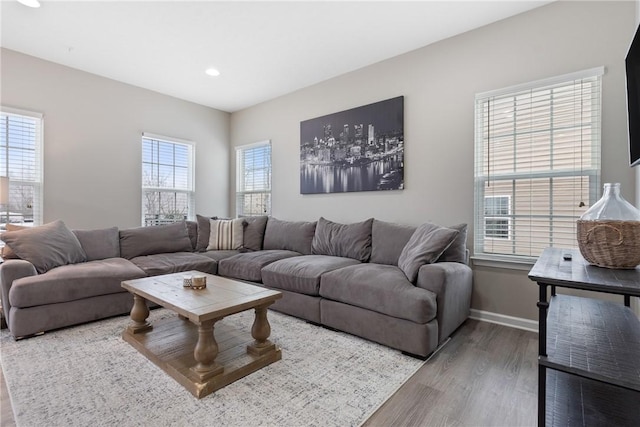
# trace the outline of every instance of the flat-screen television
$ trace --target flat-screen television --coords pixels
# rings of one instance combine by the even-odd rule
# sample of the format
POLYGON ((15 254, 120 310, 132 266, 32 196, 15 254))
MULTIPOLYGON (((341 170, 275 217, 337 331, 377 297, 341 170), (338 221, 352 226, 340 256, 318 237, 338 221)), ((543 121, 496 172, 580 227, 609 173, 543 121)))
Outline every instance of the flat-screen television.
POLYGON ((635 166, 640 165, 640 27, 639 27, 629 48, 626 58, 626 74, 627 96, 628 118, 629 140, 630 166, 635 166))

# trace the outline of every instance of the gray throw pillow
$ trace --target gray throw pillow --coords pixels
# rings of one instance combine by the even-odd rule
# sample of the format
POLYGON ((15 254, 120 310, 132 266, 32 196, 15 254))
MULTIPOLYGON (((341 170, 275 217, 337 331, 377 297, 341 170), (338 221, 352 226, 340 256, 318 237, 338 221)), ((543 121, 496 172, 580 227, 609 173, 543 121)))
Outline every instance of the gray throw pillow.
POLYGON ((448 247, 452 244, 459 232, 460 231, 442 227, 430 223, 426 223, 419 226, 401 252, 398 262, 398 266, 413 284, 417 278, 418 271, 422 265, 435 262, 448 247))
POLYGON ((131 259, 139 256, 163 253, 178 252, 192 252, 191 243, 188 234, 186 223, 182 221, 175 224, 132 228, 133 229, 120 230, 120 250, 122 258, 131 259))
POLYGON ((88 261, 99 260, 110 258, 115 258, 120 257, 120 252, 119 231, 117 227, 111 227, 111 228, 91 230, 73 230, 85 253, 88 261))
POLYGON ((205 251, 209 243, 210 229, 210 219, 214 219, 196 214, 197 230, 197 235, 195 251, 200 252, 205 251))
POLYGON ((265 232, 263 248, 266 250, 288 250, 297 252, 306 255, 311 255, 311 244, 315 233, 316 222, 303 222, 283 221, 272 217, 268 220, 265 232))
POLYGON ((59 266, 78 263, 87 261, 86 255, 80 243, 74 233, 66 227, 63 221, 59 220, 41 226, 17 231, 8 231, 0 235, 0 239, 10 246, 17 256, 22 259, 31 262, 40 274, 59 266))
POLYGON ((255 217, 245 217, 245 224, 243 242, 243 248, 248 250, 255 251, 262 250, 265 232, 268 219, 268 216, 257 216, 255 217))
POLYGON ((438 262, 456 262, 466 264, 467 262, 467 249, 466 245, 468 224, 458 224, 452 226, 446 227, 451 229, 458 230, 459 232, 452 244, 447 248, 437 261, 438 262))
POLYGON ((367 262, 371 255, 371 245, 372 239, 371 234, 373 218, 358 223, 346 224, 342 224, 329 221, 321 217, 317 224, 312 242, 312 254, 325 255, 350 258, 355 259, 361 262, 367 262))

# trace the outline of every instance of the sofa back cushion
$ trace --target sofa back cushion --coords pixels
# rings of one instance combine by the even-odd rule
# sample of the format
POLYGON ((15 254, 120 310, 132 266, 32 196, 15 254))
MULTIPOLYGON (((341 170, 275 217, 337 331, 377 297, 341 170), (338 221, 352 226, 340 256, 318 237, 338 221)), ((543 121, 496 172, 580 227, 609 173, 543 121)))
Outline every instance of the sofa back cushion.
POLYGON ((403 249, 398 260, 398 266, 405 274, 409 281, 415 283, 418 275, 418 271, 422 265, 435 262, 453 242, 460 231, 428 223, 419 226, 413 234, 403 249))
POLYGON ((387 222, 374 219, 372 226, 372 252, 370 262, 380 264, 393 265, 397 266, 399 257, 403 249, 415 231, 416 227, 387 222))
POLYGON ((255 251, 262 250, 268 217, 269 216, 258 216, 254 217, 244 217, 245 223, 243 242, 243 248, 249 250, 255 251))
POLYGON ((197 245, 197 229, 198 225, 196 221, 186 221, 186 223, 188 234, 191 244, 192 250, 196 250, 195 249, 197 245))
POLYGON ((321 217, 317 224, 312 242, 312 254, 333 256, 350 258, 355 259, 361 262, 367 262, 371 255, 371 243, 372 239, 371 234, 373 218, 361 222, 349 224, 342 224, 333 222, 321 217))
POLYGON ((316 222, 302 222, 284 221, 271 217, 267 222, 264 239, 263 249, 268 250, 288 250, 297 252, 306 255, 311 255, 311 248, 316 226, 316 222))
POLYGON ((66 227, 63 221, 59 220, 41 226, 15 231, 8 231, 0 235, 0 239, 4 241, 15 253, 19 258, 31 262, 40 274, 59 266, 78 263, 87 261, 86 255, 80 243, 74 233, 66 227))
POLYGON ((111 228, 91 230, 73 230, 85 253, 88 261, 100 260, 104 259, 120 257, 119 231, 116 226, 111 228))
POLYGON ((188 234, 186 223, 182 221, 173 224, 126 229, 119 232, 120 240, 120 253, 123 258, 130 259, 140 256, 162 253, 191 251, 191 243, 188 234))

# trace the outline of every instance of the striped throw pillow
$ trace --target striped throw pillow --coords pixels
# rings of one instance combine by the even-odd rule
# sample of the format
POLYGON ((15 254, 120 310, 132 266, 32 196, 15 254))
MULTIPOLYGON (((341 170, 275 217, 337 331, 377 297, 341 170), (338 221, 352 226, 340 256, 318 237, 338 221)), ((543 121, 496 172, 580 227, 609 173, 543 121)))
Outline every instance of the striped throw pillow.
POLYGON ((244 219, 240 218, 239 219, 225 220, 210 220, 210 230, 209 243, 206 250, 236 250, 241 248, 243 244, 243 237, 244 219))

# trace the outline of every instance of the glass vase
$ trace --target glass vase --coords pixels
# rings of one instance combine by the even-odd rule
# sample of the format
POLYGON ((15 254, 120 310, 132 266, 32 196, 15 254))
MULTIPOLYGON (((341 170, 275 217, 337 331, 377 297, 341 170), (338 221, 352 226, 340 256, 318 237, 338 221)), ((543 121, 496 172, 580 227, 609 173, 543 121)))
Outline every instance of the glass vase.
POLYGON ((590 264, 606 268, 621 269, 634 269, 640 262, 640 211, 621 196, 619 183, 605 183, 602 197, 581 216, 577 223, 577 234, 578 244, 581 254, 590 264))

